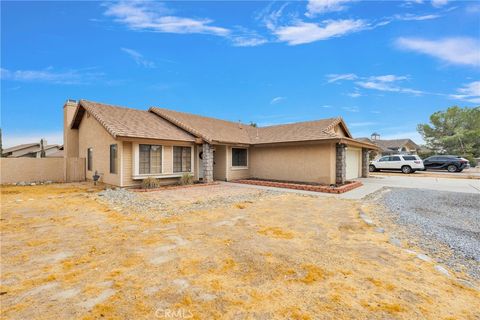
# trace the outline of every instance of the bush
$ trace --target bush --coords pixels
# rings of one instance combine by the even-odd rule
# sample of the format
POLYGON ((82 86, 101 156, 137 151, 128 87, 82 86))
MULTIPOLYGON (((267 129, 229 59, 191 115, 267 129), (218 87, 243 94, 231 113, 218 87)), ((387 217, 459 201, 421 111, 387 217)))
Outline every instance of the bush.
POLYGON ((145 189, 150 189, 159 188, 161 185, 160 179, 151 177, 149 177, 142 180, 142 188, 145 189))
POLYGON ((188 185, 193 184, 193 175, 189 173, 184 173, 180 179, 180 184, 183 185, 188 185))

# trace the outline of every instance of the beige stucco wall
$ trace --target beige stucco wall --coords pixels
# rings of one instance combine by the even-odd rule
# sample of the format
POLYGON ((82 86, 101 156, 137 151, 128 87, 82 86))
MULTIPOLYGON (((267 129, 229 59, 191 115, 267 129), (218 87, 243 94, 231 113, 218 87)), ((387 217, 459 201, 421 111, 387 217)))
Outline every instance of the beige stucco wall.
POLYGON ((224 145, 215 145, 214 162, 214 179, 217 180, 222 180, 222 181, 226 180, 227 174, 226 167, 227 169, 227 161, 226 163, 227 155, 227 147, 224 145))
POLYGON ((1 184, 21 182, 48 181, 63 182, 65 178, 65 162, 64 158, 1 158, 0 161, 1 166, 0 181, 1 184))
MULTIPOLYGON (((122 141, 121 163, 123 168, 122 173, 122 186, 126 187, 133 186, 137 186, 141 184, 142 178, 145 178, 149 176, 153 176, 161 179, 162 184, 171 184, 177 182, 182 173, 173 173, 173 146, 193 146, 193 143, 145 139, 129 139, 122 141), (163 146, 162 151, 162 173, 153 175, 136 175, 136 166, 135 153, 138 152, 138 144, 146 144, 159 145, 163 146)), ((196 164, 194 160, 192 163, 192 174, 196 176, 196 164)), ((195 159, 195 148, 192 148, 192 158, 195 159)))
MULTIPOLYGON (((117 144, 118 154, 122 154, 122 144, 113 138, 94 117, 85 112, 85 113, 78 129, 78 134, 79 156, 82 158, 87 158, 87 149, 92 147, 93 151, 92 163, 93 162, 92 170, 88 171, 87 165, 88 159, 85 163, 86 169, 86 176, 87 180, 92 180, 92 177, 97 170, 100 175, 100 181, 103 183, 120 186, 120 171, 121 173, 120 163, 117 164, 118 171, 115 175, 110 173, 110 144, 117 144)), ((120 156, 118 156, 116 160, 120 162, 120 156)))
POLYGON ((321 183, 330 184, 335 182, 335 144, 307 144, 309 145, 261 146, 250 147, 249 158, 251 176, 257 178, 291 181, 297 181, 321 183))
MULTIPOLYGON (((226 160, 227 170, 227 181, 239 179, 249 178, 251 177, 251 173, 250 169, 251 165, 251 157, 250 152, 251 148, 247 148, 247 167, 243 168, 244 167, 233 167, 232 164, 232 146, 227 146, 227 156, 226 160)), ((240 148, 242 147, 237 147, 240 148)))

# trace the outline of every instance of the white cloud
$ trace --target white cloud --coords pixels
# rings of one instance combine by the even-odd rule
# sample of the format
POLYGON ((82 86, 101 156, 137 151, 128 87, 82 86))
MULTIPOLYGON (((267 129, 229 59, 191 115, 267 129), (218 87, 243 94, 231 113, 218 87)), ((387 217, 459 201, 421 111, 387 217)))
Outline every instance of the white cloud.
POLYGON ((355 112, 355 113, 360 111, 359 107, 355 106, 351 106, 353 107, 342 107, 342 109, 348 112, 355 112))
POLYGON ((352 122, 347 125, 350 127, 357 127, 370 126, 375 125, 378 123, 374 122, 352 122))
POLYGON ((94 72, 92 68, 82 69, 74 69, 63 71, 57 71, 50 67, 42 70, 10 70, 1 68, 1 79, 23 82, 45 82, 49 83, 70 85, 75 84, 89 84, 97 81, 104 76, 104 73, 98 72, 94 72))
POLYGON ((351 92, 353 93, 348 93, 347 95, 353 98, 356 98, 362 96, 362 94, 358 92, 351 92))
POLYGON ((122 1, 120 2, 110 3, 106 5, 107 9, 104 14, 114 18, 116 22, 121 23, 134 30, 142 30, 156 32, 185 34, 192 33, 212 34, 219 36, 227 36, 230 32, 230 30, 222 27, 212 26, 212 20, 204 18, 198 19, 175 16, 171 15, 171 11, 166 8, 164 4, 151 1, 146 1, 132 2, 122 1))
POLYGON ((329 12, 340 11, 346 9, 345 4, 354 0, 309 0, 307 6, 307 11, 305 15, 308 17, 313 17, 318 14, 329 12))
POLYGON ((324 21, 320 24, 314 23, 309 23, 301 21, 296 21, 293 25, 277 27, 274 27, 273 32, 280 41, 286 42, 290 45, 296 45, 314 42, 317 41, 330 39, 330 38, 342 36, 347 34, 360 31, 366 29, 369 25, 363 20, 354 20, 349 19, 345 20, 328 20, 324 21))
POLYGON ((2 137, 3 149, 7 148, 21 144, 39 142, 42 138, 46 139, 48 144, 63 144, 63 131, 53 132, 34 132, 18 134, 19 133, 11 133, 7 131, 2 131, 2 137))
POLYGON ((405 76, 401 76, 391 75, 392 74, 388 75, 376 76, 369 77, 369 79, 382 82, 393 82, 398 81, 405 80, 408 78, 405 76))
POLYGON ((332 107, 331 105, 322 105, 319 107, 327 109, 329 108, 333 108, 332 107))
POLYGON ((475 81, 465 85, 461 88, 457 89, 457 94, 454 94, 450 95, 451 98, 480 104, 480 81, 475 81))
POLYGON ((368 89, 374 90, 391 92, 406 93, 418 95, 426 93, 422 91, 409 88, 404 88, 387 82, 377 81, 359 81, 355 84, 363 88, 368 89))
POLYGON ((286 97, 279 96, 274 98, 270 101, 270 104, 277 104, 286 99, 286 97))
MULTIPOLYGON (((363 77, 350 73, 346 74, 327 74, 327 82, 331 83, 344 80, 349 81, 355 81, 355 84, 360 87, 366 89, 390 92, 408 93, 417 95, 427 93, 422 91, 409 88, 405 88, 398 85, 397 83, 409 78, 406 76, 402 76, 390 74, 384 75, 363 77)), ((355 91, 355 92, 346 94, 351 97, 355 98, 363 95, 359 92, 355 91)))
POLYGON ((134 60, 137 65, 140 65, 147 68, 155 68, 155 63, 144 58, 142 54, 135 50, 127 48, 121 48, 122 51, 126 53, 134 60))
POLYGON ((396 15, 395 14, 394 19, 402 21, 420 21, 436 19, 442 17, 441 15, 437 14, 418 15, 410 14, 406 14, 402 15, 396 15))
POLYGON ((480 65, 480 41, 472 38, 461 38, 463 37, 446 38, 435 40, 430 40, 419 38, 411 38, 401 37, 396 40, 396 44, 399 48, 413 51, 429 55, 452 64, 469 65, 479 67, 480 65))
POLYGON ((241 35, 239 36, 232 36, 231 39, 233 45, 239 47, 252 47, 262 45, 268 42, 268 40, 263 37, 256 35, 241 35))
POLYGON ((432 6, 437 7, 441 7, 447 4, 448 2, 448 0, 431 0, 432 6))
POLYGON ((330 74, 326 75, 327 79, 328 79, 327 81, 328 83, 332 83, 343 80, 354 80, 358 78, 357 75, 356 75, 352 73, 347 73, 349 74, 330 74))

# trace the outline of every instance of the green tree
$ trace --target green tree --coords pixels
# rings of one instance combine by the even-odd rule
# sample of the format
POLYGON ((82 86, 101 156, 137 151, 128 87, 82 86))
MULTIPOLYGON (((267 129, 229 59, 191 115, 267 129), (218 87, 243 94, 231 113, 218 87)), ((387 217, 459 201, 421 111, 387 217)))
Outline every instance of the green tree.
POLYGON ((430 124, 419 124, 417 127, 418 132, 423 136, 427 146, 436 152, 442 154, 447 154, 460 155, 467 158, 473 163, 475 163, 474 158, 480 157, 480 106, 471 108, 461 108, 457 106, 453 106, 444 111, 440 111, 433 113, 430 117, 430 124))

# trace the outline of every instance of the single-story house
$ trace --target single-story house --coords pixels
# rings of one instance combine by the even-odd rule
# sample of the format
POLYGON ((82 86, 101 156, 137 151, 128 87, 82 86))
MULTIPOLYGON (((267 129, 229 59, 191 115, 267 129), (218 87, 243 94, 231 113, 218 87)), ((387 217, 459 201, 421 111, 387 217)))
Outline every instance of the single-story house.
MULTIPOLYGON (((3 157, 14 158, 24 157, 37 158, 41 158, 41 141, 36 143, 32 143, 17 145, 9 148, 3 149, 2 154, 3 157)), ((49 157, 55 154, 59 151, 63 149, 63 146, 55 144, 51 145, 47 144, 46 140, 43 140, 45 153, 45 157, 49 157)))
POLYGON ((64 156, 86 158, 86 177, 91 180, 96 171, 104 183, 123 187, 138 186, 147 176, 162 179, 165 184, 176 182, 185 173, 193 174, 195 180, 210 182, 214 180, 228 181, 247 178, 254 178, 285 181, 330 184, 343 184, 349 179, 368 176, 368 151, 378 149, 373 143, 354 140, 342 118, 335 118, 266 127, 259 127, 155 107, 144 110, 133 109, 83 100, 78 101, 68 100, 64 106, 64 156))
POLYGON ((358 140, 375 144, 379 149, 378 153, 382 155, 382 156, 394 154, 417 154, 421 147, 415 143, 415 142, 408 138, 400 139, 392 139, 388 140, 384 139, 380 139, 380 135, 374 132, 370 138, 358 138, 358 140))

